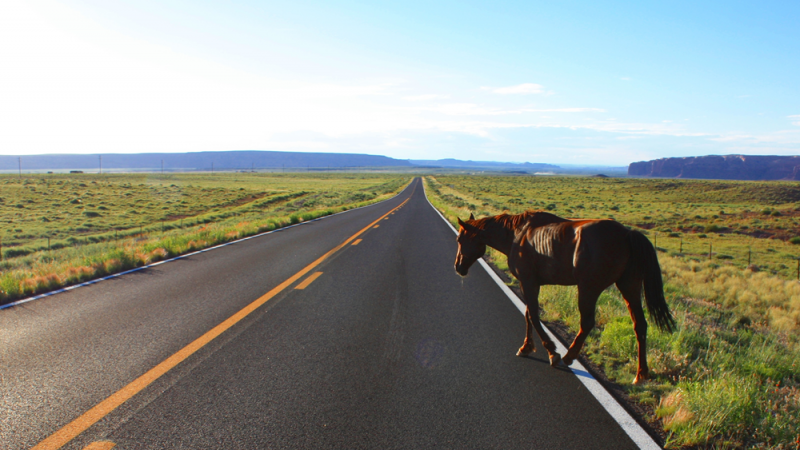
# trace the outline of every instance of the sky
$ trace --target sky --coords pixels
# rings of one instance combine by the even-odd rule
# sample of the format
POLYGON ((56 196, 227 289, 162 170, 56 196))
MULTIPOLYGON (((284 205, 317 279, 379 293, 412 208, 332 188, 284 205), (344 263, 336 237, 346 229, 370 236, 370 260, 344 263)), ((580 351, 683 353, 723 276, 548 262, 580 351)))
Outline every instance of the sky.
POLYGON ((716 154, 799 155, 800 145, 800 1, 544 2, 405 1, 401 2, 325 1, 212 1, 0 0, 0 154, 185 152, 190 151, 259 150, 366 153, 402 159, 457 159, 617 166, 654 158, 716 154))

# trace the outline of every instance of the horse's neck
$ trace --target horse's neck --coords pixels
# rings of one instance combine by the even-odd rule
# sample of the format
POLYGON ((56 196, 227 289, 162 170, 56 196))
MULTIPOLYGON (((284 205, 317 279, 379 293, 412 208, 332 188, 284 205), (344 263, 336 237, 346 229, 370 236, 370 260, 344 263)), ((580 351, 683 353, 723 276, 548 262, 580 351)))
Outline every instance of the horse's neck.
POLYGON ((511 249, 515 236, 515 227, 508 221, 504 222, 494 218, 487 221, 484 229, 488 236, 488 240, 485 244, 499 251, 507 256, 511 249))

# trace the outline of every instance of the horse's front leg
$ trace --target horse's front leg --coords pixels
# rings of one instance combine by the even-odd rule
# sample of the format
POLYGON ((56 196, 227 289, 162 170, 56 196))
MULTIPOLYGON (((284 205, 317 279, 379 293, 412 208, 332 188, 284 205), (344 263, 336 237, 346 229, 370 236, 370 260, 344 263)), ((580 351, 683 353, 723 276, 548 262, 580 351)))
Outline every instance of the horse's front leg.
POLYGON ((539 304, 538 299, 540 288, 539 284, 520 279, 521 285, 525 302, 527 306, 526 313, 526 338, 524 343, 517 355, 523 356, 523 350, 530 347, 534 352, 535 350, 532 340, 531 327, 536 331, 544 347, 548 353, 550 361, 550 365, 554 367, 558 365, 561 360, 561 356, 556 351, 555 345, 544 330, 539 317, 539 304))
POLYGON ((523 344, 517 352, 517 356, 525 356, 537 350, 533 342, 532 337, 533 326, 530 311, 530 306, 526 306, 525 318, 526 320, 526 336, 523 344))

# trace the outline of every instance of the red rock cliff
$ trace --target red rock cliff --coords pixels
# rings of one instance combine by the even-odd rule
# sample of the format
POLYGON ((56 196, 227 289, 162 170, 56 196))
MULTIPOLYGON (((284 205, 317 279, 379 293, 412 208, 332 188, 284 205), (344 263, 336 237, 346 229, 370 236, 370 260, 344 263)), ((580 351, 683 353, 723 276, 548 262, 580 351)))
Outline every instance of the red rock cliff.
POLYGON ((636 162, 629 165, 628 174, 634 176, 705 179, 756 180, 800 180, 800 156, 763 156, 733 155, 719 156, 714 155, 698 157, 665 158, 649 161, 636 162))

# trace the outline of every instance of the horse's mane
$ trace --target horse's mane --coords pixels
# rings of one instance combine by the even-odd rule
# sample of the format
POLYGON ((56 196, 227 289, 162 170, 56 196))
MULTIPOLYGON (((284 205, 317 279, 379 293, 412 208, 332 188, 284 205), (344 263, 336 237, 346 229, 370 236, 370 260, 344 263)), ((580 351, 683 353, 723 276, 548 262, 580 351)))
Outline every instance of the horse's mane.
POLYGON ((498 215, 481 218, 470 222, 470 224, 480 229, 484 229, 491 223, 496 223, 507 229, 517 230, 529 223, 536 222, 543 224, 557 222, 561 222, 567 220, 550 213, 540 210, 529 210, 519 214, 513 214, 503 213, 498 215))

